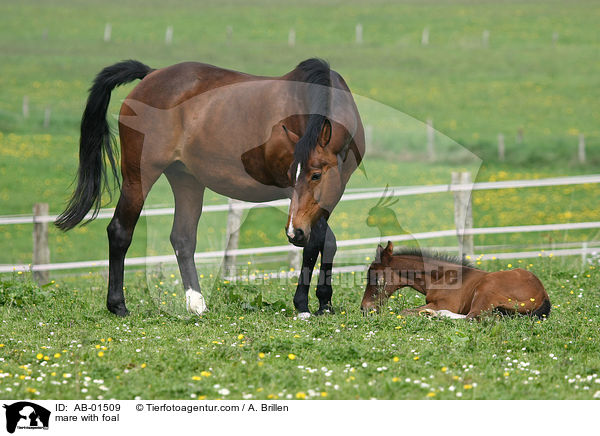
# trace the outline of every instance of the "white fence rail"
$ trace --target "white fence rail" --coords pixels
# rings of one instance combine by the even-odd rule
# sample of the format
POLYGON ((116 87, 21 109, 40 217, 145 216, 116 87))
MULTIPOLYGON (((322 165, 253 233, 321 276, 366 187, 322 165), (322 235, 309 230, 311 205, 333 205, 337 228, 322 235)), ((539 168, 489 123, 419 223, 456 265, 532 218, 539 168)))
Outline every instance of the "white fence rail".
MULTIPOLYGON (((379 198, 383 195, 395 197, 450 192, 463 192, 473 190, 479 190, 558 186, 600 183, 600 175, 581 176, 539 179, 459 184, 450 184, 404 187, 394 187, 383 190, 379 188, 369 188, 349 190, 343 195, 341 201, 365 200, 379 198)), ((465 228, 463 223, 456 222, 456 228, 415 234, 390 236, 384 239, 395 242, 410 240, 422 240, 458 236, 461 241, 463 236, 475 235, 558 231, 600 228, 600 221, 592 222, 477 228, 465 228)), ((38 264, 0 265, 0 273, 19 271, 28 271, 37 272, 102 267, 108 266, 108 260, 38 264)), ((276 253, 297 252, 301 249, 288 245, 240 249, 229 245, 227 250, 204 252, 195 254, 196 260, 222 258, 226 256, 232 260, 237 256, 258 255, 276 253)), ((278 200, 265 203, 251 203, 235 202, 230 204, 208 205, 204 207, 204 212, 224 212, 232 209, 241 210, 259 207, 288 206, 290 200, 278 200)), ((34 228, 55 220, 56 216, 8 216, 0 217, 0 225, 23 224, 34 224, 34 228)), ((177 262, 174 255, 126 258, 126 266, 147 265, 177 262)), ((480 255, 482 260, 538 257, 540 252, 517 252, 515 253, 501 253, 480 255)), ((371 245, 381 243, 381 237, 338 241, 338 248, 371 245)), ((585 255, 596 251, 585 244, 581 249, 567 249, 548 251, 556 256, 585 255)), ((145 209, 141 214, 147 217, 173 214, 174 208, 145 209)), ((96 218, 101 219, 111 218, 114 210, 102 210, 96 218)), ((465 251, 459 246, 459 253, 475 255, 474 253, 465 251)))
MULTIPOLYGON (((442 184, 436 185, 387 187, 387 195, 394 197, 437 193, 499 189, 558 186, 600 183, 600 174, 592 175, 524 180, 485 182, 470 184, 442 184)), ((0 225, 25 224, 52 222, 56 221, 57 215, 40 216, 24 215, 16 215, 14 216, 0 216, 0 225)), ((380 198, 386 191, 380 188, 363 188, 361 189, 347 190, 340 201, 362 200, 380 198)), ((234 207, 241 209, 250 209, 258 207, 280 207, 289 205, 289 199, 285 199, 262 203, 243 202, 234 207)), ((149 217, 154 216, 170 215, 174 214, 174 208, 143 209, 141 216, 149 217)), ((229 204, 220 204, 216 205, 204 205, 202 214, 214 212, 225 212, 229 210, 229 204)), ((95 219, 107 219, 112 218, 115 209, 102 209, 95 219)), ((90 219, 93 215, 87 214, 85 220, 90 219)))

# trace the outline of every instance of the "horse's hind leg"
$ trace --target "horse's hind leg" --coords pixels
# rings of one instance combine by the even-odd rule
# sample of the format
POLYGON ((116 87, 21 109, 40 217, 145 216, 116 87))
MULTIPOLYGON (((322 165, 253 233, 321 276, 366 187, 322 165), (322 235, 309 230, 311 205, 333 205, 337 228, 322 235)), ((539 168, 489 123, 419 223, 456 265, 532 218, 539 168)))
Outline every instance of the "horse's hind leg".
POLYGON ((125 316, 129 314, 125 304, 123 289, 124 264, 125 256, 132 240, 134 229, 138 219, 144 203, 144 196, 140 183, 131 183, 129 179, 124 179, 119 200, 113 217, 107 228, 107 232, 109 241, 109 279, 107 299, 107 307, 110 312, 120 316, 125 316))
POLYGON ((197 239, 197 226, 202 211, 204 188, 193 176, 183 171, 179 164, 173 164, 165 172, 172 189, 175 200, 175 209, 174 220, 170 239, 176 255, 186 296, 186 306, 189 311, 197 315, 201 314, 208 309, 201 293, 194 258, 197 239))
POLYGON ((337 248, 336 238, 325 219, 322 217, 320 225, 324 227, 324 231, 322 231, 322 241, 320 249, 321 255, 321 263, 319 276, 319 280, 317 285, 316 294, 319 300, 319 308, 315 315, 320 315, 329 312, 334 313, 331 302, 333 290, 331 284, 333 261, 337 248))

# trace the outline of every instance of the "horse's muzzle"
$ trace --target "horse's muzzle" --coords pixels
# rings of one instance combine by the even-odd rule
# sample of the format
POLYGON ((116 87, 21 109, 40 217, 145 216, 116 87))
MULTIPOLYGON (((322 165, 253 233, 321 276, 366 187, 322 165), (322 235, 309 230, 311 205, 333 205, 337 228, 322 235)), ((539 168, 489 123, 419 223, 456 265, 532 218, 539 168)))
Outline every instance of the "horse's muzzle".
POLYGON ((305 233, 302 229, 294 229, 293 234, 287 233, 286 232, 289 242, 298 247, 305 247, 308 240, 308 238, 305 233))

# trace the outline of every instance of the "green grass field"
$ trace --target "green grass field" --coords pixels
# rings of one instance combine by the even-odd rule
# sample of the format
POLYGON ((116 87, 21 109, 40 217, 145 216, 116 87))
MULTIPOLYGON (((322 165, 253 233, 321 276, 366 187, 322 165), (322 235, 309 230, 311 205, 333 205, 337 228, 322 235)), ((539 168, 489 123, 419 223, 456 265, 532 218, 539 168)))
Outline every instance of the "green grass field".
MULTIPOLYGON (((424 303, 413 291, 397 294, 382 314, 363 317, 359 310, 363 285, 335 287, 334 305, 338 313, 305 321, 295 320, 291 300, 294 286, 278 283, 205 286, 211 311, 200 318, 188 318, 183 308, 183 294, 170 275, 155 280, 163 293, 148 293, 143 274, 128 275, 127 298, 132 315, 124 320, 108 315, 103 305, 105 280, 99 275, 64 280, 45 289, 45 295, 19 275, 3 283, 2 328, 0 332, 0 398, 129 399, 140 398, 183 399, 286 399, 290 398, 367 399, 587 399, 600 396, 599 298, 597 291, 599 283, 598 262, 582 271, 556 264, 557 260, 545 259, 522 265, 540 275, 547 288, 554 308, 546 322, 528 318, 488 319, 478 322, 397 316, 401 309, 424 303), (174 305, 167 308, 159 301, 177 294, 174 305)), ((347 285, 354 278, 341 278, 347 285)))
MULTIPOLYGON (((345 78, 356 97, 365 123, 373 127, 372 146, 365 161, 368 178, 356 172, 348 188, 418 185, 448 183, 451 171, 470 170, 477 181, 526 179, 596 173, 600 159, 600 39, 596 30, 600 9, 597 1, 457 1, 295 2, 283 5, 274 1, 112 1, 90 4, 67 0, 0 3, 0 215, 29 214, 34 203, 48 202, 52 213, 60 213, 70 193, 77 166, 79 123, 91 81, 103 67, 131 57, 156 68, 191 59, 260 75, 282 75, 308 56, 322 56, 345 78), (426 118, 434 119, 438 159, 428 163, 425 158, 426 118), (587 163, 577 162, 578 134, 585 134, 587 163), (505 135, 506 161, 497 160, 497 134, 505 135), (364 42, 357 46, 353 32, 357 23, 363 24, 364 42), (104 24, 112 23, 112 41, 103 42, 104 24), (296 47, 287 46, 289 28, 296 29, 296 47), (173 44, 165 45, 165 28, 174 28, 173 44), (430 30, 430 44, 421 46, 421 31, 430 30), (29 99, 29 118, 21 113, 24 95, 29 99), (45 108, 51 108, 50 126, 43 126, 45 108), (482 45, 483 30, 489 30, 489 45, 482 45), (228 41, 227 25, 234 29, 228 41)), ((423 301, 411 291, 394 299, 382 314, 363 318, 358 308, 364 285, 355 276, 345 275, 333 293, 337 314, 304 322, 293 320, 293 283, 230 284, 214 279, 221 262, 198 265, 211 311, 199 320, 187 317, 175 265, 128 271, 125 286, 132 317, 117 320, 104 309, 106 279, 104 271, 54 272, 51 284, 40 289, 27 274, 0 275, 0 398, 290 398, 404 398, 467 399, 591 398, 599 391, 598 312, 599 305, 597 259, 582 269, 578 257, 484 262, 483 269, 526 267, 540 275, 554 304, 550 319, 541 323, 525 318, 468 322, 397 317, 398 311, 423 301)), ((599 185, 474 192, 472 201, 475 227, 599 221, 599 185)), ((403 197, 392 207, 402 231, 413 233, 454 228, 452 194, 403 197)), ((50 228, 51 262, 106 259, 108 254, 104 219, 64 234, 50 228)), ((534 250, 543 245, 600 241, 598 230, 476 236, 475 245, 500 247, 497 251, 534 250)), ((284 244, 285 208, 249 211, 240 237, 241 248, 284 244)), ((374 201, 340 203, 329 221, 339 240, 380 236, 380 230, 365 223, 374 201)), ((128 257, 172 254, 168 236, 172 217, 141 219, 128 257)), ((0 226, 0 264, 31 263, 31 225, 0 226)), ((219 250, 224 247, 224 212, 202 216, 198 251, 219 250)), ((173 205, 168 184, 161 178, 147 201, 149 207, 173 205)), ((287 261, 266 263, 260 256, 240 260, 252 271, 283 268, 287 261)), ((120 103, 134 84, 114 91, 108 114, 117 114, 120 103)), ((455 237, 424 242, 431 246, 455 246, 455 237)), ((361 253, 342 262, 368 263, 370 254, 361 253)), ((221 204, 227 200, 209 191, 207 204, 221 204)))

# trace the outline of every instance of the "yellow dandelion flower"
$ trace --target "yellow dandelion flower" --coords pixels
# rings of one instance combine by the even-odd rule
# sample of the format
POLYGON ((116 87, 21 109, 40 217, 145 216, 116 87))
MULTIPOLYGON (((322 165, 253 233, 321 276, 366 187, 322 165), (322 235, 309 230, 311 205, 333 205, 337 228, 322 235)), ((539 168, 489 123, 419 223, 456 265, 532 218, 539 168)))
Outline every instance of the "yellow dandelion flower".
POLYGON ((142 369, 147 367, 147 364, 146 363, 142 363, 141 366, 142 369))
POLYGON ((192 376, 192 380, 197 381, 201 380, 201 377, 199 376, 192 376))
POLYGON ((474 387, 470 384, 466 384, 462 387, 466 390, 472 389, 474 387))
POLYGON ((399 357, 395 356, 394 355, 393 360, 394 362, 398 362, 400 360, 399 357))
POLYGON ((61 354, 59 353, 55 353, 54 356, 54 358, 60 358, 61 356, 61 354))
POLYGON ((530 298, 531 303, 532 302, 535 302, 535 298, 530 298))
POLYGON ((209 377, 213 374, 211 372, 207 371, 203 371, 199 374, 203 377, 209 377))
POLYGON ((38 353, 36 356, 37 359, 39 360, 43 359, 44 355, 42 353, 38 353))
POLYGON ((427 395, 427 397, 435 397, 436 395, 437 394, 433 392, 429 392, 427 395))
POLYGON ((244 339, 244 335, 242 334, 241 334, 237 336, 238 340, 240 340, 244 339))
POLYGON ((504 377, 507 377, 511 374, 509 372, 504 372, 504 377))
POLYGON ((262 359, 265 357, 265 353, 261 352, 259 354, 258 352, 258 356, 261 360, 262 359))
POLYGON ((296 355, 295 355, 291 353, 289 355, 288 353, 288 357, 290 360, 294 360, 296 359, 296 355))
POLYGON ((448 368, 447 367, 443 367, 442 366, 441 371, 445 373, 446 371, 447 373, 448 368))
POLYGON ((416 356, 412 359, 416 361, 417 359, 418 361, 420 357, 418 356, 416 356))
POLYGON ((104 352, 103 351, 99 351, 101 352, 98 352, 98 357, 103 357, 104 356, 104 352))
POLYGON ((296 398, 299 399, 305 399, 306 397, 306 393, 302 392, 298 392, 297 394, 296 392, 296 398))
POLYGON ((320 396, 321 394, 321 398, 322 397, 324 398, 328 396, 328 393, 326 392, 321 392, 320 396))

